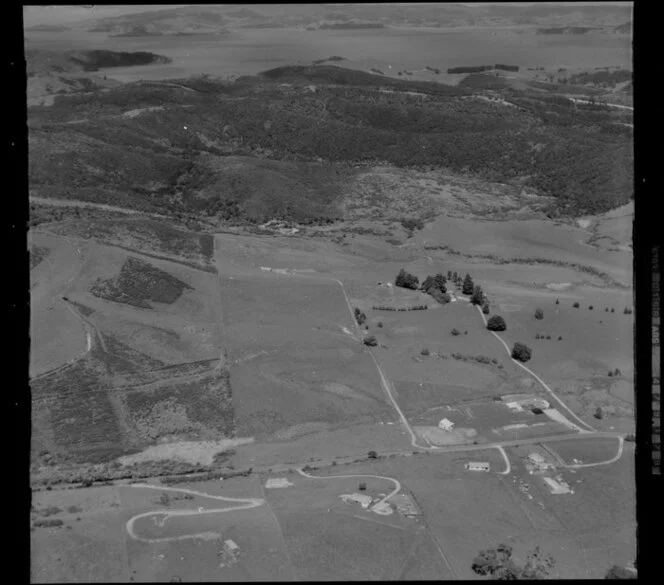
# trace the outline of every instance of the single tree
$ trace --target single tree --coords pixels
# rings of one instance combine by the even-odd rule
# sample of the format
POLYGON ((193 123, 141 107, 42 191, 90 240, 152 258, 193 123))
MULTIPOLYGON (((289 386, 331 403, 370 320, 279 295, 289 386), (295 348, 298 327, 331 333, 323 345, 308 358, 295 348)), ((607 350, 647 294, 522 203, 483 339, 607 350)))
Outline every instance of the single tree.
POLYGON ((374 450, 372 450, 368 452, 368 458, 371 459, 377 459, 377 452, 374 450))
POLYGON ((430 351, 429 348, 423 348, 420 353, 420 354, 424 356, 428 356, 430 355, 430 351))
POLYGON ((489 314, 490 310, 490 306, 488 300, 485 298, 484 302, 482 306, 482 311, 484 315, 489 314))
POLYGON ((377 346, 377 341, 375 336, 374 335, 370 335, 366 337, 365 337, 363 341, 364 344, 368 346, 373 347, 377 346))
POLYGON ((615 312, 615 309, 613 308, 611 308, 610 312, 613 313, 615 312))
POLYGON ((573 305, 574 308, 578 308, 580 307, 580 303, 578 302, 574 302, 573 305))
POLYGON ((594 416, 596 419, 601 420, 603 417, 603 412, 601 407, 597 407, 596 412, 595 410, 594 416))
POLYGON ((454 336, 456 336, 460 335, 460 331, 458 329, 454 328, 451 330, 451 334, 454 336))
POLYGON ((541 308, 537 308, 534 315, 536 319, 541 320, 542 320, 544 315, 542 310, 541 308))
POLYGON ((558 305, 559 303, 559 299, 556 299, 555 304, 558 305))
POLYGON ((359 491, 366 491, 367 488, 366 483, 362 482, 360 482, 358 487, 359 491))
POLYGON ((446 286, 446 280, 442 273, 439 273, 434 276, 434 281, 436 284, 436 286, 440 292, 444 293, 447 291, 446 286))
POLYGON ((499 315, 494 315, 487 321, 487 328, 491 331, 506 331, 506 325, 505 321, 503 317, 499 315))
POLYGON ((468 295, 472 295, 472 294, 474 290, 474 283, 470 275, 468 274, 467 273, 463 281, 462 292, 463 294, 468 295))
POLYGON ((616 368, 614 372, 614 374, 617 378, 617 376, 621 376, 621 370, 618 368, 616 368))
POLYGON ((475 285, 471 297, 471 303, 474 305, 482 305, 485 299, 484 294, 480 285, 475 285))
POLYGON ((424 292, 428 293, 431 289, 435 289, 436 287, 436 283, 435 278, 429 275, 426 278, 422 283, 421 286, 421 290, 424 292))
POLYGON ((589 310, 593 310, 593 305, 590 305, 589 308, 589 310))
POLYGON ((448 280, 452 280, 453 274, 452 276, 452 272, 453 271, 449 270, 447 272, 447 278, 448 280))
POLYGON ((511 357, 516 360, 523 362, 530 360, 532 355, 532 350, 526 345, 520 342, 515 342, 511 353, 511 357))

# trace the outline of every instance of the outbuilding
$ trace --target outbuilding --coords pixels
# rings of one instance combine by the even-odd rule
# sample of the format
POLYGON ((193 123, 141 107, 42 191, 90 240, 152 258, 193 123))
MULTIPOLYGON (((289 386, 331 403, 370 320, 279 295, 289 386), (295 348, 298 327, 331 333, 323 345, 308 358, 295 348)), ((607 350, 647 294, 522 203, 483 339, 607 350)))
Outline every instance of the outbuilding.
POLYGON ((465 464, 465 468, 470 471, 482 471, 486 472, 490 471, 490 462, 469 462, 465 464))
POLYGON ((447 418, 443 418, 439 423, 439 428, 445 431, 452 431, 454 428, 454 423, 448 419, 447 418))

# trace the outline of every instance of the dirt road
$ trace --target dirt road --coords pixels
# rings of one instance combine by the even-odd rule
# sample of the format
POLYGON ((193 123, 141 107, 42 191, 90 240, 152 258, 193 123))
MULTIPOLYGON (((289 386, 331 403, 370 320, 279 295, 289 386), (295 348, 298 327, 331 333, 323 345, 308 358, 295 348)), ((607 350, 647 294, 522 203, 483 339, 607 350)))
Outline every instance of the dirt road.
POLYGON ((237 498, 213 495, 184 488, 173 488, 144 484, 131 484, 127 487, 137 488, 152 489, 160 491, 184 493, 205 498, 229 502, 241 502, 241 505, 219 508, 199 508, 195 510, 156 510, 143 513, 133 516, 126 524, 126 530, 133 539, 143 542, 152 543, 201 538, 207 538, 209 533, 202 533, 173 537, 167 537, 151 539, 138 536, 134 530, 134 523, 141 518, 153 516, 164 518, 159 525, 163 526, 169 518, 180 516, 192 516, 223 513, 231 511, 254 508, 265 504, 265 500, 258 498, 237 498))

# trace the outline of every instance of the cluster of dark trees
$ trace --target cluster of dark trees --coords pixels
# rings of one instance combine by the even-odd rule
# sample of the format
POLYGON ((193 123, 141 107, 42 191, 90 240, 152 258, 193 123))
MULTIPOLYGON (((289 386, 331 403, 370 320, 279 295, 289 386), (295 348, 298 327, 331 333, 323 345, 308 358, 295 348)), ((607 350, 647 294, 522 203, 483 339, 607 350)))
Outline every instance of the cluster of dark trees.
POLYGON ((365 323, 367 318, 365 313, 361 311, 358 307, 354 307, 354 315, 357 322, 360 326, 364 324, 365 323))
POLYGON ((487 576, 495 580, 537 580, 546 578, 555 564, 555 559, 549 554, 543 553, 538 546, 528 554, 524 565, 517 564, 512 557, 513 548, 505 544, 499 544, 496 548, 483 550, 473 559, 472 569, 477 575, 487 576))
POLYGON ((519 72, 519 66, 506 65, 502 64, 497 64, 493 65, 467 66, 448 68, 447 73, 450 74, 479 73, 486 72, 484 71, 501 70, 515 72, 519 72))

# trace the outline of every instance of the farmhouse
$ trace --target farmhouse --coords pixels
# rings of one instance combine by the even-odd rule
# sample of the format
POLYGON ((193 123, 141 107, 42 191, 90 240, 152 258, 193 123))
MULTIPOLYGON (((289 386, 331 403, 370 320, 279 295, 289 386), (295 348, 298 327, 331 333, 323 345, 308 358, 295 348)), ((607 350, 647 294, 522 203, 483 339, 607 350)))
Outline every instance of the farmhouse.
POLYGON ((473 471, 482 471, 486 472, 490 471, 490 462, 467 462, 465 465, 466 470, 473 471))
POLYGON ((443 418, 439 423, 439 428, 445 431, 451 431, 455 428, 453 427, 455 426, 453 422, 446 418, 443 418))
POLYGON ((569 493, 573 493, 570 489, 569 485, 565 482, 561 480, 556 480, 547 476, 542 479, 549 485, 552 494, 556 495, 569 493))
POLYGON ((536 452, 533 452, 528 455, 525 465, 530 474, 537 473, 539 474, 544 472, 552 467, 552 465, 546 462, 545 458, 541 454, 536 452))

